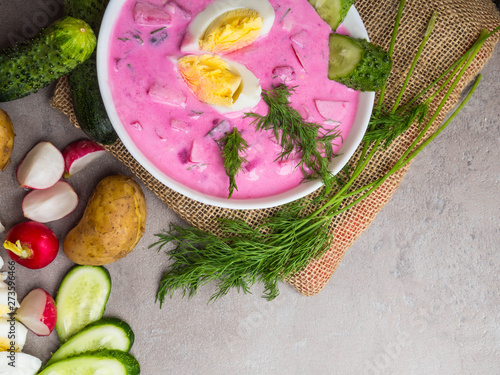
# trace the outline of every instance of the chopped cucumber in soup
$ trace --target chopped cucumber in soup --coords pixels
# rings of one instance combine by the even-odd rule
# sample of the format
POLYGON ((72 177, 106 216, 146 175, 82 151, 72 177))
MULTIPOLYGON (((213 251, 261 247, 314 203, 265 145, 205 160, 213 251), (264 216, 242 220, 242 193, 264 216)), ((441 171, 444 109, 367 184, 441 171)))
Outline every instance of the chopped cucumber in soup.
POLYGON ((331 34, 329 40, 329 50, 330 54, 329 59, 328 77, 332 80, 334 80, 356 90, 367 91, 378 91, 386 81, 390 73, 392 66, 392 62, 388 53, 381 48, 363 39, 356 39, 345 35, 331 34))
POLYGON ((354 3, 354 0, 308 0, 310 4, 314 7, 319 16, 326 22, 329 24, 333 31, 335 31, 345 18, 349 10, 354 3))

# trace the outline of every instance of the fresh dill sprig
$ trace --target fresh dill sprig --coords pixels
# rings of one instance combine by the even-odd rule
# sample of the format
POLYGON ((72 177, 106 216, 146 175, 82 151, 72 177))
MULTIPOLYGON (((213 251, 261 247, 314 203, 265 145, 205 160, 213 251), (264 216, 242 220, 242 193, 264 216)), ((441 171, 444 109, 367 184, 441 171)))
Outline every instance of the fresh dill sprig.
POLYGON ((217 291, 209 300, 215 300, 225 295, 233 288, 248 294, 251 286, 259 282, 265 284, 264 296, 270 301, 279 295, 278 281, 287 279, 305 267, 312 258, 320 256, 325 250, 325 242, 330 241, 325 217, 312 217, 306 220, 297 221, 297 216, 300 212, 300 207, 296 204, 281 211, 255 230, 242 220, 219 219, 225 236, 219 237, 209 232, 193 228, 184 228, 171 223, 168 232, 158 235, 158 242, 151 246, 158 246, 160 250, 172 242, 176 245, 168 254, 173 263, 161 279, 157 299, 162 304, 166 296, 172 296, 175 290, 181 290, 183 296, 193 297, 201 285, 217 280, 217 291))
MULTIPOLYGON (((393 141, 407 130, 410 126, 416 122, 421 125, 427 115, 430 101, 415 105, 404 110, 398 111, 398 107, 411 77, 425 46, 431 35, 437 19, 437 13, 433 12, 421 43, 413 60, 408 73, 396 99, 391 111, 386 111, 383 107, 383 102, 385 91, 385 84, 380 93, 378 106, 373 110, 368 127, 363 139, 366 145, 376 141, 377 146, 388 148, 393 141)), ((392 56, 398 29, 405 1, 401 1, 396 19, 394 30, 391 41, 389 52, 392 56)))
POLYGON ((350 179, 353 172, 354 172, 354 168, 352 167, 348 164, 346 164, 340 172, 333 176, 335 183, 339 188, 341 188, 347 184, 350 179))
POLYGON ((242 164, 248 161, 242 156, 248 147, 248 143, 243 138, 235 126, 231 132, 229 132, 219 141, 222 148, 222 155, 224 162, 223 162, 226 173, 230 181, 228 199, 232 196, 234 189, 237 189, 235 178, 242 169, 242 164))
MULTIPOLYGON (((279 294, 278 281, 285 281, 306 267, 311 260, 319 257, 330 248, 332 237, 330 231, 331 219, 356 205, 378 188, 392 175, 405 166, 445 129, 468 102, 480 82, 480 74, 464 100, 437 130, 425 139, 424 138, 484 42, 500 28, 490 32, 484 31, 470 49, 445 73, 416 97, 420 97, 431 87, 440 84, 434 94, 424 102, 428 103, 440 92, 444 92, 434 113, 425 117, 413 142, 396 162, 383 176, 356 189, 352 187, 376 151, 396 134, 398 126, 393 126, 393 130, 382 132, 371 141, 365 140, 360 156, 355 166, 346 168, 337 182, 340 188, 333 196, 326 198, 319 208, 304 217, 303 212, 309 202, 305 199, 291 202, 255 229, 240 219, 219 219, 224 235, 220 238, 212 233, 194 228, 184 228, 171 224, 168 231, 158 235, 158 241, 150 247, 158 246, 160 250, 173 243, 175 247, 166 252, 173 261, 162 277, 157 295, 160 307, 167 296, 171 297, 176 290, 181 290, 184 295, 194 296, 200 286, 212 281, 217 281, 217 290, 210 300, 214 300, 228 293, 233 288, 248 294, 252 285, 259 282, 264 284, 264 296, 270 301, 279 294), (346 198, 355 198, 346 204, 346 198), (450 72, 449 77, 442 81, 450 72)), ((391 114, 409 113, 421 115, 425 110, 406 105, 392 109, 391 114)), ((405 0, 400 0, 397 20, 401 18, 405 0)), ((397 22, 392 36, 391 47, 395 43, 397 22)), ((378 109, 382 108, 384 88, 381 92, 378 109)), ((375 112, 375 117, 379 118, 381 112, 375 112)), ((405 90, 407 79, 401 90, 405 90)), ((420 116, 412 116, 418 120, 420 116)))
POLYGON ((295 87, 290 87, 282 84, 271 90, 263 91, 262 96, 268 107, 268 112, 265 116, 255 113, 246 113, 245 117, 253 118, 252 124, 259 130, 272 130, 276 139, 283 149, 275 160, 285 160, 295 155, 300 155, 300 160, 297 167, 301 167, 305 180, 321 179, 325 185, 325 190, 330 191, 332 186, 330 176, 329 165, 334 156, 332 141, 342 136, 337 127, 330 129, 325 129, 322 125, 305 121, 297 110, 290 106, 289 97, 295 91, 295 87))
POLYGON ((415 123, 422 124, 428 112, 428 104, 423 103, 411 108, 407 111, 402 113, 398 113, 388 112, 383 109, 375 108, 370 119, 367 130, 362 141, 369 143, 379 141, 381 147, 388 148, 395 139, 406 131, 409 127, 415 123))

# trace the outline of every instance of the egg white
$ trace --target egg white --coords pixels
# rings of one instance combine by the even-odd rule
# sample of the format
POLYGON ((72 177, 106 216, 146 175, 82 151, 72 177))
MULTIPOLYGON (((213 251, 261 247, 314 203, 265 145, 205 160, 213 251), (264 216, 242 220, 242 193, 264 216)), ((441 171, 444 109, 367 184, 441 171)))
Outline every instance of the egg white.
POLYGON ((31 355, 25 353, 19 352, 15 353, 15 369, 11 364, 13 361, 10 352, 0 352, 0 375, 16 375, 37 374, 42 364, 41 360, 31 355))
POLYGON ((6 317, 6 315, 7 314, 11 312, 10 308, 12 304, 10 305, 9 306, 9 302, 13 302, 15 308, 19 308, 19 304, 17 300, 17 294, 13 294, 9 293, 9 290, 5 288, 0 288, 0 309, 3 310, 7 309, 7 313, 4 315, 1 316, 6 317))
POLYGON ((199 41, 206 30, 215 19, 221 15, 229 11, 246 8, 257 11, 262 19, 263 24, 259 38, 266 36, 270 31, 274 22, 275 16, 274 10, 271 4, 266 0, 216 0, 208 6, 193 19, 189 26, 181 47, 181 51, 187 53, 196 52, 200 52, 199 41))
POLYGON ((234 102, 232 107, 225 107, 214 105, 210 105, 220 113, 225 114, 225 113, 238 112, 253 108, 260 102, 262 89, 259 83, 259 79, 244 65, 227 59, 222 59, 229 64, 231 71, 239 75, 242 79, 241 83, 242 89, 236 101, 234 102))
POLYGON ((28 330, 23 324, 17 321, 12 321, 5 317, 0 317, 0 337, 5 338, 9 338, 9 342, 14 341, 21 351, 27 341, 26 340, 28 330), (13 333, 15 334, 15 338, 11 340, 8 335, 13 333), (11 330, 11 324, 13 327, 11 330))

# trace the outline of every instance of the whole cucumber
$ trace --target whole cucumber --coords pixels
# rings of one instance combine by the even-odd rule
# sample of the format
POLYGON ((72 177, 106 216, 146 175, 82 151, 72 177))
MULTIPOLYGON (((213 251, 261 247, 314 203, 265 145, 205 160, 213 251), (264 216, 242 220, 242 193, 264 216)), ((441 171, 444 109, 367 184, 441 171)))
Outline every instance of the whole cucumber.
MULTIPOLYGON (((69 75, 69 82, 75 114, 81 129, 92 139, 103 144, 113 144, 118 137, 108 117, 100 94, 97 76, 96 61, 96 52, 94 52, 88 60, 74 69, 69 75)), ((109 0, 65 0, 64 5, 64 9, 65 15, 83 19, 98 33, 104 12, 109 0)))
POLYGON ((24 97, 48 85, 53 81, 67 74, 78 65, 90 57, 96 46, 96 38, 90 26, 84 21, 70 17, 66 17, 41 30, 33 39, 19 43, 0 52, 0 103, 24 97))

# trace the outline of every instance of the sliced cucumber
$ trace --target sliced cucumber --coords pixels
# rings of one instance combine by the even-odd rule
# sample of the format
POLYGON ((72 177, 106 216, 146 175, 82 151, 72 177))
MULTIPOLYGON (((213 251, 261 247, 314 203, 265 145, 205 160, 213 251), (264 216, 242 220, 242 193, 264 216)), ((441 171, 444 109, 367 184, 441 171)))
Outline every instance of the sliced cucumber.
POLYGON ((336 34, 332 34, 330 37, 329 47, 330 45, 329 72, 329 78, 332 79, 345 76, 353 72, 363 56, 363 50, 360 45, 350 38, 336 34))
POLYGON ((105 349, 114 350, 129 351, 134 341, 134 334, 130 326, 125 322, 119 319, 113 318, 103 318, 87 326, 67 340, 51 357, 46 366, 63 359, 90 351, 96 351, 105 349))
POLYGON ((345 18, 350 8, 354 4, 355 0, 308 0, 310 4, 314 7, 319 16, 326 22, 329 24, 333 31, 335 31, 345 18))
POLYGON ((329 38, 329 62, 328 75, 329 79, 334 80, 356 90, 367 91, 378 91, 386 81, 390 73, 392 66, 392 62, 388 53, 381 48, 363 39, 356 39, 345 35, 331 34, 329 38))
POLYGON ((140 372, 140 366, 137 360, 129 353, 117 350, 104 350, 93 352, 87 352, 83 354, 58 361, 47 367, 38 375, 87 375, 91 374, 108 375, 138 375, 140 372))
POLYGON ((98 266, 76 266, 68 272, 61 282, 56 298, 56 302, 58 315, 56 324, 56 328, 61 342, 65 342, 73 335, 89 324, 101 319, 104 312, 111 288, 111 281, 109 273, 104 267, 98 266))

